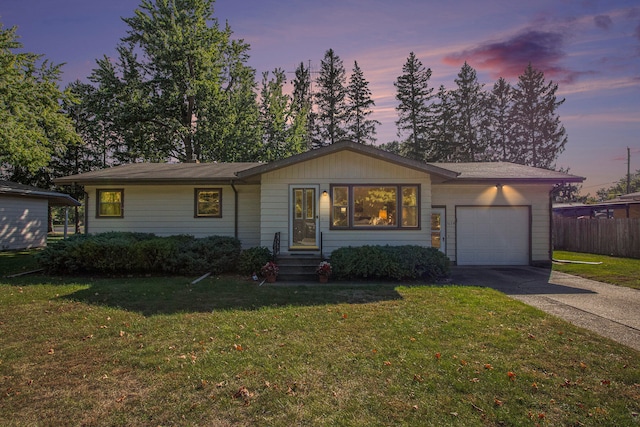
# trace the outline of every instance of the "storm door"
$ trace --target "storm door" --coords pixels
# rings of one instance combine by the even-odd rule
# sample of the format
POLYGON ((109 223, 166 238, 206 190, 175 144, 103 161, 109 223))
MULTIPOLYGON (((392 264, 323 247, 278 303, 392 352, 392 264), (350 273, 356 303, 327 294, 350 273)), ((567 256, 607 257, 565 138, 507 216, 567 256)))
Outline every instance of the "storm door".
POLYGON ((446 253, 445 214, 445 208, 432 208, 431 219, 431 246, 440 250, 441 252, 446 253))
POLYGON ((317 187, 291 187, 290 209, 291 220, 290 249, 295 250, 314 250, 318 249, 318 236, 317 187))

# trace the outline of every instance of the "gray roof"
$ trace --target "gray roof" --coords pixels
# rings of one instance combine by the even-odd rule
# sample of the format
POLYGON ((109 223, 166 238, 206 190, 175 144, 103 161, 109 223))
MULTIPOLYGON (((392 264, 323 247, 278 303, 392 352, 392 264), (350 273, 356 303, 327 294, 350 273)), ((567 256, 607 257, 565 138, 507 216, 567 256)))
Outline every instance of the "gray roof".
POLYGON ((573 182, 582 182, 585 178, 560 172, 507 162, 470 162, 468 163, 436 163, 442 168, 457 172, 459 174, 455 181, 476 181, 481 182, 502 180, 505 182, 546 182, 550 183, 573 182))
POLYGON ((193 184, 203 184, 226 183, 237 178, 236 173, 241 171, 261 165, 261 163, 133 163, 55 179, 56 184, 70 184, 74 183, 85 184, 96 184, 105 185, 126 183, 131 184, 173 184, 182 184, 186 183, 193 184))
POLYGON ((75 206, 79 206, 82 204, 69 195, 53 191, 41 189, 36 187, 30 186, 8 181, 0 180, 0 195, 5 195, 19 197, 25 197, 47 199, 51 205, 75 206))
POLYGON ((385 151, 373 146, 355 143, 348 141, 343 141, 318 149, 309 151, 269 163, 133 163, 56 179, 56 184, 69 184, 73 183, 101 185, 135 184, 223 184, 233 182, 259 182, 261 174, 342 151, 351 151, 384 161, 430 174, 434 183, 473 182, 484 182, 500 180, 504 182, 539 182, 548 183, 571 182, 582 182, 584 178, 559 172, 504 162, 454 163, 426 163, 414 160, 385 151))

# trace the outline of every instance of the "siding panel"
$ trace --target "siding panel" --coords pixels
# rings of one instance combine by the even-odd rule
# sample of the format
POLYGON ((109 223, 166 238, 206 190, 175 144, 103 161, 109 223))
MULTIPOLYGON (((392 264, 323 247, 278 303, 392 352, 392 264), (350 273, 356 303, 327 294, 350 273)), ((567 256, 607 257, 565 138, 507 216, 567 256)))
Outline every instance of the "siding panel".
POLYGON ((9 250, 26 249, 46 246, 46 242, 48 226, 48 201, 45 199, 39 199, 23 197, 0 196, 0 250, 9 250))

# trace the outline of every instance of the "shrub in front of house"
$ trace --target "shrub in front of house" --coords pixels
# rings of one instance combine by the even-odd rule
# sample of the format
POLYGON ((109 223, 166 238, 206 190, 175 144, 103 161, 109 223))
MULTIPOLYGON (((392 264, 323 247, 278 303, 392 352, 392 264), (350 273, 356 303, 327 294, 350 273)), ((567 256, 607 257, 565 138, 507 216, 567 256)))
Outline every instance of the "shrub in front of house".
POLYGON ((436 249, 412 245, 396 246, 377 246, 368 245, 359 247, 343 247, 331 252, 331 263, 333 270, 333 276, 337 279, 365 279, 369 278, 397 280, 426 279, 432 279, 447 276, 450 272, 450 262, 447 256, 436 249))
POLYGON ((49 273, 84 273, 125 274, 148 273, 197 274, 208 272, 216 274, 231 271, 235 268, 241 249, 239 240, 231 237, 221 236, 214 236, 198 239, 188 235, 161 237, 147 233, 110 232, 93 235, 79 235, 51 244, 39 254, 39 263, 49 273))
POLYGON ((242 251, 238 260, 237 271, 243 274, 248 274, 258 273, 262 267, 269 261, 272 260, 272 255, 271 250, 267 247, 261 246, 263 247, 253 247, 242 251))
POLYGON ((239 240, 233 237, 221 236, 212 236, 203 238, 194 239, 187 244, 179 248, 179 252, 175 257, 168 261, 167 272, 181 274, 202 274, 208 272, 217 274, 234 271, 241 252, 241 244, 239 240))

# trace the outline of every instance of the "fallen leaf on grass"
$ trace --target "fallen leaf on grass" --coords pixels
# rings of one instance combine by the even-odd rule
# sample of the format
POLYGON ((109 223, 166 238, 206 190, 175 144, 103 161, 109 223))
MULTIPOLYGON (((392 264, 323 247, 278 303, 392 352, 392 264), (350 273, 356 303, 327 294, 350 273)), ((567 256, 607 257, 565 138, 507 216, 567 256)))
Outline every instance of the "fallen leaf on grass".
POLYGON ((508 377, 510 381, 515 381, 516 378, 516 374, 511 371, 510 370, 507 374, 508 377))
POLYGON ((55 352, 54 348, 50 348, 48 351, 49 356, 50 355, 53 355, 55 352))
POLYGON ((490 364, 486 364, 485 363, 484 368, 488 370, 493 370, 493 366, 490 364))
POLYGON ((250 403, 249 399, 254 395, 253 393, 249 391, 246 387, 242 386, 235 394, 234 392, 233 398, 238 399, 243 399, 244 401, 245 406, 248 406, 250 403))
POLYGON ((442 353, 439 352, 435 353, 435 358, 438 360, 440 360, 441 356, 441 354, 442 353))
POLYGON ((494 405, 499 407, 503 406, 504 402, 496 398, 494 398, 494 405))
POLYGON ((390 366, 392 363, 389 361, 384 361, 384 365, 386 366, 390 366))
POLYGON ((243 347, 240 345, 234 343, 233 347, 234 347, 235 350, 239 351, 243 351, 243 347))

